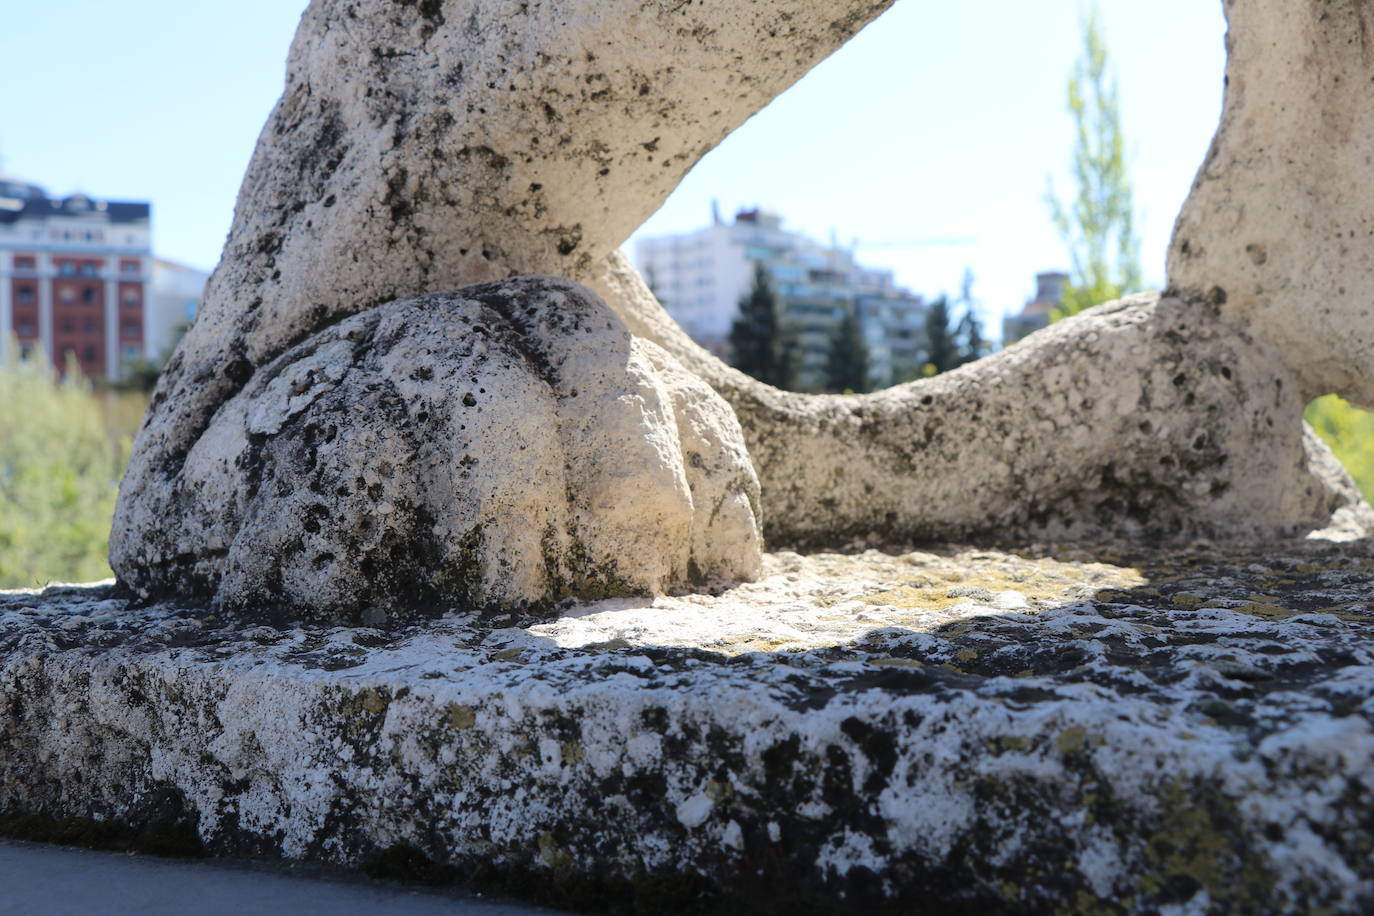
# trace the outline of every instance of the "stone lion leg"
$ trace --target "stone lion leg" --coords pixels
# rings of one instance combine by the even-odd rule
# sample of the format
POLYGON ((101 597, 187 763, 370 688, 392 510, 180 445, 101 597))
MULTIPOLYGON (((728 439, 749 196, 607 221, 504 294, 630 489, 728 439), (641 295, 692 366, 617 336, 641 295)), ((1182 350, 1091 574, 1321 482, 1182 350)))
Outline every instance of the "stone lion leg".
POLYGON ((524 278, 391 303, 344 320, 312 336, 263 367, 215 415, 170 482, 124 510, 112 538, 125 581, 147 595, 200 593, 227 610, 324 622, 377 623, 453 606, 539 607, 562 598, 655 592, 713 577, 752 578, 759 562, 758 487, 733 414, 705 384, 684 372, 654 344, 635 339, 596 297, 569 281, 524 278))
POLYGON ((1169 284, 1194 302, 1220 301, 1220 313, 1275 346, 1275 354, 1297 377, 1306 397, 1337 393, 1364 407, 1374 408, 1374 155, 1374 6, 1366 0, 1337 0, 1327 3, 1294 3, 1281 0, 1235 0, 1225 5, 1230 23, 1226 97, 1220 128, 1179 218, 1170 252, 1169 284))
POLYGON ((1332 392, 1374 407, 1374 183, 1369 182, 1374 139, 1374 9, 1364 0, 1306 4, 1274 0, 1227 2, 1229 58, 1224 112, 1216 138, 1179 219, 1170 255, 1168 297, 1157 307, 1136 306, 1142 339, 1127 349, 1102 347, 1122 312, 1083 317, 957 374, 862 398, 797 398, 769 390, 701 352, 667 317, 627 262, 613 254, 594 284, 637 333, 658 341, 725 395, 740 415, 760 475, 769 536, 812 543, 828 539, 827 532, 902 532, 935 537, 1062 530, 1128 532, 1141 526, 1218 535, 1275 535, 1338 526, 1349 532, 1374 530, 1374 517, 1323 444, 1301 428, 1301 409, 1311 398, 1332 392), (1156 383, 1162 366, 1178 367, 1175 393, 1156 383), (1198 388, 1222 367, 1224 385, 1198 388), (1104 397, 1125 413, 1101 415, 1104 397))
POLYGON ((514 286, 503 318, 480 314, 469 294, 395 300, 525 273, 583 278, 649 214, 702 154, 886 7, 891 0, 781 0, 752 4, 643 3, 638 0, 458 0, 419 4, 386 0, 315 0, 303 16, 288 65, 286 89, 263 132, 243 186, 230 236, 199 315, 159 385, 121 489, 110 560, 121 580, 141 591, 211 594, 224 606, 278 606, 314 617, 353 619, 393 594, 403 603, 455 600, 508 604, 661 589, 704 577, 750 577, 760 558, 756 486, 731 409, 654 345, 631 341, 620 321, 583 293, 514 286), (470 397, 490 406, 480 430, 460 418, 470 397), (323 474, 312 497, 297 484, 323 474), (373 343, 349 349, 352 333, 373 343))
POLYGON ((1300 421, 1307 398, 1295 374, 1267 344, 1223 318, 1218 307, 1155 294, 1132 297, 1059 323, 1014 347, 942 376, 863 396, 806 396, 776 391, 728 367, 692 343, 655 303, 651 293, 624 259, 612 259, 598 286, 638 334, 658 341, 725 396, 737 412, 761 480, 767 536, 783 543, 820 546, 862 537, 961 539, 980 536, 1091 537, 1270 537, 1322 530, 1349 535, 1374 529, 1374 515, 1327 448, 1300 421))
POLYGON ((504 605, 657 590, 714 577, 750 577, 760 561, 757 485, 730 407, 654 345, 632 339, 616 317, 583 291, 518 283, 500 289, 511 300, 492 317, 470 292, 408 298, 516 275, 585 276, 653 211, 697 158, 886 7, 892 0, 775 0, 745 5, 631 0, 460 0, 419 4, 394 0, 315 0, 305 13, 290 55, 285 92, 264 129, 240 194, 233 227, 199 316, 165 373, 135 447, 116 513, 110 560, 121 580, 144 593, 211 594, 222 606, 271 608, 319 619, 357 620, 366 610, 457 601, 504 605))

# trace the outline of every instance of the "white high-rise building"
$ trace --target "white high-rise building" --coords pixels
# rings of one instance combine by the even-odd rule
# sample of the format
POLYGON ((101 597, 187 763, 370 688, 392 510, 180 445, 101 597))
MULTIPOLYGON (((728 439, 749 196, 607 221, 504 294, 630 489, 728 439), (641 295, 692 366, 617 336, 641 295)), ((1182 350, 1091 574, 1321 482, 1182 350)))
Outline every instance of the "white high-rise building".
POLYGON ((801 348, 801 385, 810 388, 823 387, 826 356, 834 332, 847 312, 856 314, 870 351, 870 379, 878 387, 915 374, 920 354, 912 341, 923 340, 924 305, 920 297, 896 286, 890 271, 867 268, 856 263, 852 252, 783 229, 779 215, 751 208, 737 213, 732 224, 714 218, 713 224, 695 232, 639 240, 635 253, 636 265, 667 310, 698 343, 722 357, 728 356, 728 337, 741 300, 749 293, 757 261, 765 265, 782 304, 783 319, 797 335, 801 348))

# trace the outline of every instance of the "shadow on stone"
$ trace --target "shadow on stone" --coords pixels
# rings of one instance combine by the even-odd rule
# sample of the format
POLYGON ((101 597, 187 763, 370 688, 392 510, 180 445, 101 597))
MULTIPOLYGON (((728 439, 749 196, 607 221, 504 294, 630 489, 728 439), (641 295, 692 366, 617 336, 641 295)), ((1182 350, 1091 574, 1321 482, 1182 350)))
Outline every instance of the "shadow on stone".
POLYGON ((135 611, 105 588, 0 597, 0 708, 5 709, 2 806, 72 821, 133 822, 137 787, 171 779, 214 855, 323 861, 397 880, 459 884, 589 912, 1050 912, 1071 900, 1108 912, 1215 903, 1236 910, 1355 911, 1374 898, 1374 783, 1374 548, 1364 543, 1287 542, 1246 550, 1200 545, 1187 554, 1107 545, 1004 551, 988 548, 766 556, 764 579, 716 595, 609 601, 571 608, 559 619, 457 615, 398 629, 249 626, 164 604, 135 611))

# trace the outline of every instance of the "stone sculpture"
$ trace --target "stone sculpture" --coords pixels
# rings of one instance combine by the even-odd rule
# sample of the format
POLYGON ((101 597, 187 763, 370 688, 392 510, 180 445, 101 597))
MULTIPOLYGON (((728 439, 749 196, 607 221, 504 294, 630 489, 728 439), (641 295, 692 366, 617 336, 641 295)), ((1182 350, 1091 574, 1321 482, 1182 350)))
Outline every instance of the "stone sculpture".
MULTIPOLYGON (((863 397, 802 396, 774 391, 722 365, 685 338, 616 249, 700 156, 884 9, 891 0, 774 0, 746 5, 614 0, 314 0, 292 47, 285 92, 264 130, 241 192, 231 234, 200 315, 165 374, 137 442, 116 515, 111 561, 120 579, 140 593, 212 596, 224 607, 274 607, 323 619, 353 619, 383 590, 332 592, 306 583, 370 577, 385 558, 407 554, 449 599, 520 604, 748 575, 757 567, 759 522, 774 541, 819 545, 867 535, 890 539, 998 534, 1271 536, 1339 526, 1365 531, 1374 519, 1330 454, 1299 421, 1306 399, 1332 390, 1374 406, 1374 258, 1369 253, 1371 190, 1359 181, 1374 143, 1367 5, 1361 0, 1312 5, 1246 0, 1230 3, 1232 57, 1223 125, 1178 225, 1167 292, 1105 306, 950 375, 863 397), (494 540, 462 540, 480 515, 504 504, 458 489, 464 455, 489 466, 517 458, 501 436, 445 443, 460 399, 485 381, 504 412, 556 425, 567 493, 595 488, 622 453, 653 487, 623 486, 610 513, 580 509, 575 494, 545 515, 506 514, 494 540), (363 406, 338 432, 359 452, 402 439, 404 461, 443 464, 451 498, 412 473, 377 483, 377 492, 322 493, 309 511, 290 489, 309 466, 308 429, 352 403, 363 406), (433 348, 434 378, 410 379, 384 355, 347 352, 347 334, 388 335, 388 354, 421 353, 425 341, 482 316, 484 296, 501 299, 499 366, 433 348), (388 546, 341 552, 333 541, 297 547, 289 532, 315 512, 335 527, 358 527, 404 505, 407 517, 388 546), (633 401, 638 418, 600 424, 612 404, 568 406, 570 381, 539 366, 566 358, 597 377, 602 398, 633 401), (314 393, 322 372, 333 393, 305 406, 286 438, 264 417, 314 393), (552 281, 504 279, 533 273, 570 278, 597 291, 624 326, 578 289, 552 281), (260 488, 259 455, 270 455, 280 494, 260 488), (528 306, 547 323, 535 333, 517 316, 528 306), (560 328, 555 297, 580 317, 560 328), (763 489, 756 509, 745 447, 763 489), (423 296, 487 280, 495 287, 423 296), (616 557, 646 558, 632 574, 616 557)), ((508 483, 557 470, 535 453, 510 466, 508 483)), ((330 474, 351 475, 365 460, 344 448, 330 474)))
POLYGON ((386 304, 338 322, 266 364, 218 410, 181 465, 176 486, 151 491, 131 512, 143 536, 134 549, 153 589, 202 588, 228 610, 360 623, 396 620, 417 606, 541 604, 562 597, 657 592, 672 584, 702 580, 704 570, 733 579, 751 577, 758 571, 757 483, 732 413, 704 383, 687 374, 654 344, 632 338, 614 314, 576 283, 524 278, 386 304))

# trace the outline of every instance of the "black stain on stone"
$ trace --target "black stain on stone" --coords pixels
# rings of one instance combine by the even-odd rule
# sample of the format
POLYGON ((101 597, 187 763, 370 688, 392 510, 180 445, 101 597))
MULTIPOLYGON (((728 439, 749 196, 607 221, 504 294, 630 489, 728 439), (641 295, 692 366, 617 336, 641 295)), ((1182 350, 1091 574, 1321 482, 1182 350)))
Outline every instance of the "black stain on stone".
POLYGON ((23 841, 71 846, 104 851, 136 852, 163 857, 190 858, 203 856, 205 852, 198 833, 198 818, 194 810, 186 804, 183 792, 173 787, 163 785, 138 797, 124 815, 116 819, 96 819, 87 817, 55 816, 39 812, 9 811, 0 812, 0 835, 23 841))

